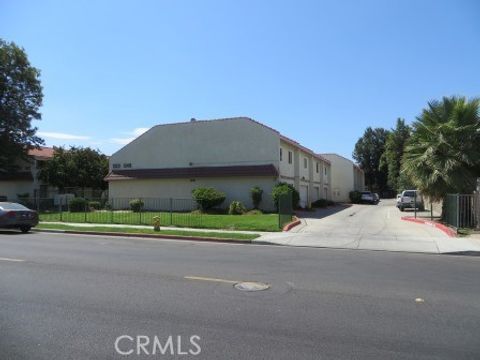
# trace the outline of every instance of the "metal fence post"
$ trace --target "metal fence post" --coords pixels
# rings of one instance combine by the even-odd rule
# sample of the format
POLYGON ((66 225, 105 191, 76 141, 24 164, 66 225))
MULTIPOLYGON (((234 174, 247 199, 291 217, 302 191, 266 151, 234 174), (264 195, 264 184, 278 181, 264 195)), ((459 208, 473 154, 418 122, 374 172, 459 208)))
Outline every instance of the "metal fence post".
POLYGON ((433 204, 431 200, 430 201, 430 215, 432 222, 433 220, 433 204))
POLYGON ((84 209, 84 221, 86 224, 87 220, 87 203, 85 200, 84 209))
POLYGON ((417 194, 415 190, 414 195, 414 215, 415 213, 414 217, 417 218, 417 194))
POLYGON ((169 200, 169 206, 170 220, 170 224, 172 227, 173 223, 173 200, 171 197, 169 200))
POLYGON ((62 206, 62 197, 60 197, 59 200, 59 206, 60 218, 60 222, 63 222, 63 215, 62 217, 63 212, 62 209, 63 211, 62 206))
POLYGON ((459 227, 460 217, 460 194, 457 194, 456 197, 457 197, 456 202, 456 225, 457 229, 459 227))

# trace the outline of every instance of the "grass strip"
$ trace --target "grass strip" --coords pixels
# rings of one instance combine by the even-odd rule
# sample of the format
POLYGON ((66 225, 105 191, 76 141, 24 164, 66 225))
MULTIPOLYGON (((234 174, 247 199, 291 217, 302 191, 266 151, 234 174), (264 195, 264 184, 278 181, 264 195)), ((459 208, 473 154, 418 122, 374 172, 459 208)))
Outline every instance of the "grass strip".
POLYGON ((91 232, 110 232, 119 233, 138 234, 165 235, 188 237, 201 237, 226 240, 232 239, 233 240, 240 240, 248 242, 260 236, 257 234, 233 233, 225 232, 202 232, 196 231, 174 230, 165 230, 155 231, 153 229, 144 229, 125 227, 91 226, 93 227, 77 226, 58 224, 54 224, 40 223, 34 229, 55 230, 91 232))

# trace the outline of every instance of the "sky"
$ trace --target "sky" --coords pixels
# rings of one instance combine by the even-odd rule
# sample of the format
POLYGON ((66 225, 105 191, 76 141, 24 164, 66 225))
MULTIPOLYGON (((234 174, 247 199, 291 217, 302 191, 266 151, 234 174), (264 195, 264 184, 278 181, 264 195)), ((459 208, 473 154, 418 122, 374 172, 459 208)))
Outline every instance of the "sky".
POLYGON ((269 126, 319 153, 332 152, 351 158, 355 143, 368 126, 391 128, 399 116, 411 123, 430 100, 453 95, 480 97, 480 1, 456 0, 313 1, 247 0, 238 1, 182 0, 48 1, 0 0, 0 37, 24 47, 32 65, 40 69, 44 95, 41 121, 33 121, 47 145, 90 146, 110 155, 147 129, 157 124, 202 119, 248 116, 269 126))

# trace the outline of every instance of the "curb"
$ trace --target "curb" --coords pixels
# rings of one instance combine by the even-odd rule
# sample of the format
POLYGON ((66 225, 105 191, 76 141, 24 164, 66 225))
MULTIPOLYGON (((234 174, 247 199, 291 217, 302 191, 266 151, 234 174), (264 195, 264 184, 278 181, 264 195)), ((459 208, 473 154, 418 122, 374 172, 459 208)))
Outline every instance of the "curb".
POLYGON ((406 217, 401 217, 402 220, 426 225, 434 227, 438 229, 443 232, 450 237, 457 237, 457 234, 455 230, 443 224, 433 221, 429 220, 417 219, 413 217, 404 216, 406 217))
POLYGON ((282 230, 283 232, 287 232, 293 228, 301 223, 301 220, 297 218, 295 218, 297 219, 285 225, 282 230))
POLYGON ((211 242, 234 243, 251 244, 253 240, 248 240, 221 238, 202 237, 196 236, 168 235, 157 235, 151 234, 131 233, 109 232, 80 231, 71 230, 39 229, 31 229, 36 232, 73 234, 88 235, 102 235, 107 236, 128 237, 145 238, 161 240, 163 239, 180 240, 198 241, 211 242))

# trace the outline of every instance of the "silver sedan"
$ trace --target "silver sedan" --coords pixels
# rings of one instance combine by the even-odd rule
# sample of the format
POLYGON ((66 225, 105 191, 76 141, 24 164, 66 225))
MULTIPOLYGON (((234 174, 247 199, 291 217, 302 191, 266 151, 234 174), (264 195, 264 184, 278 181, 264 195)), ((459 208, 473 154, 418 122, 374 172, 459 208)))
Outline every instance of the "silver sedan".
POLYGON ((18 229, 25 233, 38 224, 38 216, 37 212, 17 203, 7 202, 0 202, 0 228, 14 229, 18 229))

